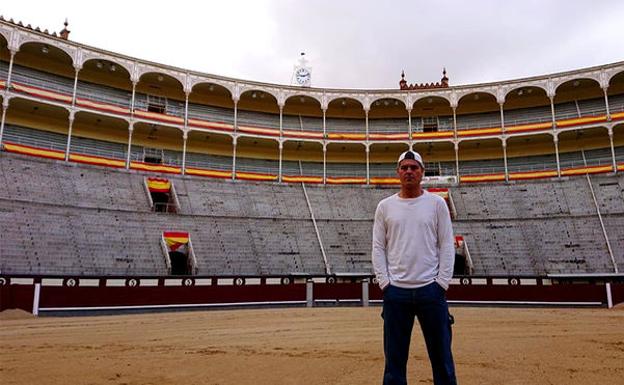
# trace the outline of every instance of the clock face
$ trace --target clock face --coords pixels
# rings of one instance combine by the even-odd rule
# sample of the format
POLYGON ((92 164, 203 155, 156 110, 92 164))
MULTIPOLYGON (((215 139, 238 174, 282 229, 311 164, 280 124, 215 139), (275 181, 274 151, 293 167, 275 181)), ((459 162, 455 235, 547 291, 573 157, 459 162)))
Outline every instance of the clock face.
POLYGON ((305 68, 300 68, 296 71, 295 76, 296 80, 298 84, 303 85, 309 82, 310 80, 310 72, 305 68))

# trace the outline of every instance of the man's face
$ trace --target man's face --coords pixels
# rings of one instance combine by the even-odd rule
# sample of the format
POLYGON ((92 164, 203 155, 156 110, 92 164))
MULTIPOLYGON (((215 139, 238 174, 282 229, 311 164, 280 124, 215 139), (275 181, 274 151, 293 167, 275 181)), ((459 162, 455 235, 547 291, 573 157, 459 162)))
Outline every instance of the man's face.
POLYGON ((424 170, 416 160, 410 159, 406 159, 402 161, 397 169, 397 172, 402 186, 409 186, 418 185, 421 183, 424 172, 424 170))

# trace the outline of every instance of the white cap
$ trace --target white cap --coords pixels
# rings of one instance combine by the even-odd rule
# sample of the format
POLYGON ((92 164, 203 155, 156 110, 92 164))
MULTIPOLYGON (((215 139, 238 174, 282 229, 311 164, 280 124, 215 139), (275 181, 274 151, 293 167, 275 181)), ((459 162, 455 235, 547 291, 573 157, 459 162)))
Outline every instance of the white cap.
POLYGON ((403 152, 399 157, 397 163, 399 167, 401 162, 402 161, 406 159, 412 159, 416 161, 420 164, 423 169, 425 168, 420 154, 414 151, 410 150, 403 152))

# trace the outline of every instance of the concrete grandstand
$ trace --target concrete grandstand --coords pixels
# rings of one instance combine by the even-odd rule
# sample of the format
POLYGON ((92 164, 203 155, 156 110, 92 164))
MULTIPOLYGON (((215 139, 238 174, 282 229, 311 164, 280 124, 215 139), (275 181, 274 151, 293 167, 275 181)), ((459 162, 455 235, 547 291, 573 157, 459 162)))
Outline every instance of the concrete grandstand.
MULTIPOLYGON (((152 280, 163 291, 166 277, 183 275, 180 285, 195 285, 202 279, 217 287, 221 276, 234 286, 276 279, 276 286, 298 283, 356 284, 357 301, 375 297, 370 259, 371 229, 376 202, 396 191, 395 155, 409 148, 419 151, 427 161, 428 186, 444 188, 453 211, 455 233, 461 237, 461 253, 467 266, 454 283, 470 285, 481 281, 492 287, 499 279, 516 286, 524 279, 539 287, 558 282, 558 277, 581 275, 598 286, 608 283, 624 298, 621 273, 624 261, 624 62, 562 73, 488 84, 413 90, 343 90, 294 87, 225 78, 152 63, 87 46, 0 19, 0 85, 2 104, 0 135, 0 238, 0 270, 3 288, 25 278, 28 286, 56 278, 64 288, 92 279, 95 286, 107 286, 107 277, 122 277, 124 287, 152 280)), ((309 293, 300 292, 309 303, 309 293)))

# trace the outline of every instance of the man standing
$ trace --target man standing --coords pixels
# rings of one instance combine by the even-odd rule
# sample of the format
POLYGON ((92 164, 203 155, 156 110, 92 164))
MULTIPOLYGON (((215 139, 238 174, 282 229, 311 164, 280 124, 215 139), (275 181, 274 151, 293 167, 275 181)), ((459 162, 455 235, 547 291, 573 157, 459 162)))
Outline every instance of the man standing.
POLYGON ((423 334, 432 368, 434 385, 456 385, 454 364, 451 349, 451 330, 452 318, 449 313, 446 298, 446 293, 453 273, 454 255, 453 232, 449 211, 443 198, 423 190, 421 183, 424 172, 424 165, 421 156, 412 150, 400 154, 397 171, 401 185, 401 191, 379 202, 376 210, 373 229, 372 263, 379 285, 383 292, 384 345, 385 365, 383 385, 407 385, 406 370, 412 329, 417 316, 423 334))

